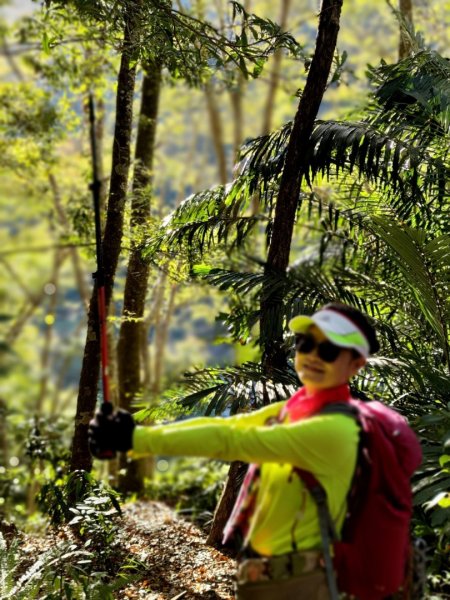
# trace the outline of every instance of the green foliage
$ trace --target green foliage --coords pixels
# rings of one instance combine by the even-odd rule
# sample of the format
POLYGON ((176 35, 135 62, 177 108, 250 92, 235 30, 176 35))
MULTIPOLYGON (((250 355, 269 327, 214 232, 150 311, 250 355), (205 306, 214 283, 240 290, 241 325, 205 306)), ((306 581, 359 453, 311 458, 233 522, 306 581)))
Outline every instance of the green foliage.
POLYGON ((168 469, 164 471, 157 471, 153 479, 146 482, 145 492, 153 499, 165 502, 187 517, 202 525, 211 519, 221 493, 229 466, 219 462, 201 459, 176 459, 167 463, 168 469))
MULTIPOLYGON (((445 210, 448 145, 442 138, 449 134, 443 127, 437 130, 430 118, 430 112, 447 115, 450 105, 449 66, 433 52, 424 50, 418 55, 414 70, 410 64, 416 57, 400 62, 403 76, 412 75, 411 85, 415 84, 415 78, 431 78, 440 95, 438 112, 434 97, 424 97, 413 110, 403 112, 395 102, 396 121, 384 107, 388 101, 387 77, 392 73, 383 65, 371 75, 379 86, 365 120, 356 123, 330 121, 317 123, 312 135, 311 153, 299 167, 310 185, 324 177, 340 181, 340 207, 320 197, 320 193, 299 196, 299 211, 305 199, 309 199, 308 216, 322 218, 322 211, 328 211, 332 217, 335 231, 344 227, 348 228, 347 239, 352 229, 370 224, 366 214, 391 214, 403 223, 445 233, 445 210), (378 204, 369 202, 370 195, 384 197, 378 204), (434 68, 437 60, 441 68, 434 68)), ((182 246, 189 248, 189 256, 204 255, 217 244, 224 244, 231 248, 243 245, 259 221, 266 224, 266 233, 270 240, 271 222, 292 124, 288 123, 278 131, 255 139, 243 146, 235 180, 226 187, 219 187, 190 196, 167 219, 156 235, 151 235, 147 245, 147 254, 152 257, 156 252, 182 246), (250 202, 257 198, 265 212, 249 214, 250 202)), ((394 96, 399 91, 395 88, 389 92, 394 96)))
POLYGON ((114 497, 114 502, 110 492, 104 495, 99 495, 100 489, 92 489, 92 495, 85 497, 82 502, 78 502, 69 509, 73 517, 68 524, 73 527, 84 542, 83 547, 94 553, 95 557, 96 568, 104 570, 111 574, 115 573, 123 560, 121 547, 120 526, 116 519, 121 515, 120 508, 114 497))
POLYGON ((19 600, 35 599, 44 600, 112 600, 115 592, 127 584, 138 579, 142 575, 135 573, 142 567, 136 563, 124 563, 117 573, 116 579, 112 582, 106 582, 106 572, 97 570, 94 553, 69 540, 60 540, 55 542, 50 549, 43 551, 40 557, 32 564, 26 564, 20 553, 20 542, 16 539, 9 547, 0 533, 0 597, 4 600, 15 598, 19 600))
POLYGON ((119 520, 122 515, 117 493, 88 473, 81 471, 76 471, 64 479, 59 479, 44 485, 39 495, 38 500, 41 510, 50 517, 52 525, 68 524, 74 536, 74 540, 58 543, 53 550, 42 557, 37 566, 32 567, 33 573, 26 578, 25 582, 32 581, 35 576, 34 571, 40 571, 45 582, 51 579, 51 585, 64 590, 65 596, 48 596, 49 600, 54 597, 71 598, 85 597, 102 599, 113 598, 113 593, 131 581, 139 579, 142 575, 144 566, 126 556, 123 547, 122 527, 119 520))
POLYGON ((448 553, 448 546, 450 535, 450 460, 448 453, 448 446, 450 427, 450 413, 447 409, 422 416, 418 424, 424 436, 423 451, 424 458, 421 467, 415 475, 413 481, 414 503, 415 507, 414 516, 415 532, 426 540, 430 549, 429 581, 430 589, 436 592, 446 590, 450 580, 450 563, 448 553))
POLYGON ((14 169, 23 169, 23 166, 34 167, 41 162, 48 163, 52 161, 51 143, 60 133, 60 116, 49 92, 36 88, 34 84, 24 83, 20 84, 3 84, 0 93, 0 139, 1 165, 14 169))
MULTIPOLYGON (((111 2, 95 2, 50 0, 47 4, 48 15, 58 17, 65 11, 75 10, 85 24, 94 29, 96 24, 101 23, 101 30, 94 36, 100 41, 122 46, 122 36, 126 21, 134 32, 130 50, 135 61, 148 61, 164 65, 175 80, 180 78, 192 85, 201 85, 213 76, 219 78, 221 74, 226 85, 232 85, 238 70, 247 78, 259 76, 268 57, 278 48, 285 48, 295 56, 302 56, 301 47, 290 34, 282 31, 278 25, 269 19, 264 19, 249 13, 237 2, 231 2, 231 14, 227 14, 223 32, 205 19, 184 8, 176 8, 166 1, 138 3, 134 0, 121 3, 111 2)), ((50 48, 66 42, 56 35, 49 40, 46 27, 43 38, 44 47, 50 48)))
MULTIPOLYGON (((99 507, 99 514, 103 515, 99 520, 105 524, 105 515, 102 511, 107 511, 109 516, 115 513, 120 515, 121 511, 117 493, 103 483, 98 481, 90 474, 84 471, 74 471, 65 478, 58 478, 45 484, 38 495, 38 502, 41 509, 44 513, 49 515, 51 523, 55 525, 68 522, 73 519, 73 508, 90 498, 101 497, 102 501, 99 507)), ((85 513, 92 516, 92 510, 85 513)))
MULTIPOLYGON (((298 384, 298 379, 293 369, 287 371, 274 369, 270 375, 265 372, 260 364, 247 362, 242 365, 222 368, 217 367, 201 368, 186 372, 181 385, 168 390, 162 395, 162 402, 171 404, 176 403, 183 408, 199 410, 206 415, 221 415, 225 413, 233 414, 246 410, 259 408, 272 402, 282 400, 292 394, 298 384)), ((155 413, 154 406, 140 411, 135 415, 139 419, 151 418, 155 413)))
POLYGON ((251 198, 239 179, 230 188, 222 186, 193 195, 184 200, 165 222, 163 228, 159 227, 157 231, 151 233, 145 245, 144 255, 153 258, 158 252, 164 255, 184 249, 189 262, 195 262, 196 257, 205 253, 214 246, 240 247, 257 222, 259 217, 244 214, 251 198))

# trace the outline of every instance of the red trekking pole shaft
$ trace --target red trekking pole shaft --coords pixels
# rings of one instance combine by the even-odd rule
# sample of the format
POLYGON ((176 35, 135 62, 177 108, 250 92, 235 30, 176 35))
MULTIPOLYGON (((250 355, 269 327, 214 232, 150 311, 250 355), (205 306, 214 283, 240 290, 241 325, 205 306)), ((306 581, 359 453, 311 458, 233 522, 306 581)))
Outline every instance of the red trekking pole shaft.
POLYGON ((90 187, 92 191, 94 204, 96 243, 97 272, 93 274, 97 287, 97 297, 99 328, 101 363, 101 372, 103 395, 103 399, 104 403, 110 403, 108 368, 108 348, 106 324, 105 276, 103 258, 103 250, 101 224, 100 209, 100 196, 101 182, 98 177, 97 152, 95 129, 95 110, 92 92, 89 96, 89 108, 90 128, 91 150, 92 157, 93 179, 90 187))

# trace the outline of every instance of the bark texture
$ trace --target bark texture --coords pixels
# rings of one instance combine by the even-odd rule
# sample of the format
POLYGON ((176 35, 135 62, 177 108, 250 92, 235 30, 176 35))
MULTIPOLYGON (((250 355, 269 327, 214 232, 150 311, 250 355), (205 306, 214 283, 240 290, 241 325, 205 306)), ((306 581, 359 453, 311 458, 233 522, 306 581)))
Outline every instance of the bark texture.
MULTIPOLYGON (((116 102, 116 118, 113 145, 112 164, 106 221, 103 239, 103 250, 104 256, 106 305, 108 309, 111 299, 115 274, 120 252, 123 230, 124 210, 127 194, 128 176, 130 164, 130 147, 133 99, 136 65, 132 58, 132 48, 136 35, 135 29, 136 7, 129 5, 125 21, 124 41, 118 78, 116 102)), ((70 467, 71 471, 81 469, 89 471, 92 466, 92 458, 88 450, 87 437, 88 424, 94 413, 96 402, 100 362, 99 327, 97 304, 97 287, 95 284, 89 305, 87 331, 85 347, 81 371, 70 467)))
MULTIPOLYGON (((315 50, 307 80, 298 107, 288 145, 276 206, 266 266, 266 274, 275 273, 284 274, 288 266, 293 230, 304 171, 305 159, 311 150, 310 145, 310 138, 318 111, 326 88, 338 34, 342 0, 323 0, 321 9, 315 50)), ((273 367, 284 368, 287 363, 287 356, 283 347, 282 294, 275 297, 263 291, 261 306, 261 319, 260 326, 264 366, 269 373, 273 367)))
MULTIPOLYGON (((400 25, 399 52, 398 50, 399 57, 399 61, 409 56, 412 50, 410 42, 403 29, 400 25)), ((413 9, 412 0, 399 0, 399 10, 403 18, 409 25, 413 25, 413 9)))
POLYGON ((206 102, 210 123, 213 145, 216 156, 219 180, 221 184, 226 185, 228 178, 227 169, 227 165, 223 135, 223 130, 221 116, 216 100, 214 89, 209 83, 207 83, 204 90, 206 102))
POLYGON ((206 541, 210 545, 219 549, 222 545, 223 530, 230 516, 239 492, 239 490, 248 467, 246 463, 236 461, 231 463, 226 483, 215 511, 212 525, 206 541))
MULTIPOLYGON (((142 249, 138 241, 134 238, 130 254, 125 285, 123 310, 117 351, 119 384, 119 403, 125 410, 130 410, 133 399, 142 392, 143 382, 142 355, 139 341, 146 336, 146 324, 143 318, 146 300, 149 271, 149 262, 142 258, 142 249)), ((148 64, 145 68, 142 86, 141 104, 135 153, 135 161, 130 226, 133 234, 137 227, 145 225, 151 214, 151 187, 156 128, 161 81, 161 66, 156 64, 148 64)), ((126 472, 119 479, 119 486, 122 491, 133 492, 140 492, 144 486, 140 461, 126 461, 126 457, 121 457, 121 470, 126 472)))
MULTIPOLYGON (((273 59, 272 68, 270 72, 269 83, 269 87, 263 114, 262 136, 269 134, 272 128, 273 113, 275 105, 275 99, 277 91, 279 87, 282 60, 283 56, 283 50, 280 48, 275 51, 273 59)), ((288 16, 291 4, 291 0, 282 0, 279 20, 279 24, 282 31, 285 31, 287 27, 288 16)))

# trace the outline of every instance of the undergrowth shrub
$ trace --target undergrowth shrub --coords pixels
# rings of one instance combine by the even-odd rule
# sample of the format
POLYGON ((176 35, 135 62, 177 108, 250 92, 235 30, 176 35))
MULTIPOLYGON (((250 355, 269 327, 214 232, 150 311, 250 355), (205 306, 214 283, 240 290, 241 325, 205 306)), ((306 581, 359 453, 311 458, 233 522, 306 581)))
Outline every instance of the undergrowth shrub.
POLYGON ((145 490, 149 497, 155 500, 163 501, 196 523, 206 528, 211 520, 222 490, 229 469, 229 465, 216 461, 195 458, 181 458, 171 460, 167 462, 168 469, 164 471, 156 470, 153 479, 147 481, 145 490))
POLYGON ((0 600, 27 600, 31 599, 46 600, 113 600, 115 593, 130 582, 140 578, 139 569, 140 565, 131 562, 123 564, 112 581, 107 581, 107 573, 95 569, 95 553, 91 552, 69 540, 58 540, 47 550, 42 553, 37 560, 26 565, 20 557, 20 542, 17 538, 9 547, 0 533, 0 600))
POLYGON ((36 563, 29 568, 16 585, 17 589, 38 589, 38 598, 43 600, 76 599, 108 600, 113 598, 113 592, 130 582, 141 578, 146 567, 127 554, 121 529, 120 521, 122 513, 119 501, 119 494, 87 472, 77 470, 66 477, 60 477, 46 483, 42 488, 38 496, 38 504, 43 513, 49 516, 51 525, 55 526, 67 539, 56 541, 51 550, 43 554, 36 563))

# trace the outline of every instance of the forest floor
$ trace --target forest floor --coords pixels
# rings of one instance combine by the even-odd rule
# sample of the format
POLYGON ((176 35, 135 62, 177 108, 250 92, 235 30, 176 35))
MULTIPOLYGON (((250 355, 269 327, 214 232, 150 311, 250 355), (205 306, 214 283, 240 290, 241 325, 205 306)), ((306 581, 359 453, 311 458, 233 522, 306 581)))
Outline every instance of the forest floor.
POLYGON ((148 572, 144 579, 122 590, 123 598, 144 598, 150 600, 220 600, 234 599, 232 578, 235 570, 234 560, 205 543, 206 536, 199 528, 181 518, 172 510, 162 503, 150 502, 135 502, 124 507, 123 523, 126 534, 126 541, 129 552, 138 556, 140 561, 148 565, 148 572))
MULTIPOLYGON (((121 533, 120 538, 121 549, 126 553, 128 560, 134 560, 140 564, 139 574, 137 580, 124 586, 114 594, 117 599, 176 600, 230 600, 234 598, 233 587, 234 559, 205 544, 206 536, 198 527, 178 516, 171 508, 159 502, 137 501, 122 506, 123 516, 120 522, 121 533)), ((45 540, 27 536, 27 540, 22 548, 29 558, 42 552, 42 545, 45 540)))

